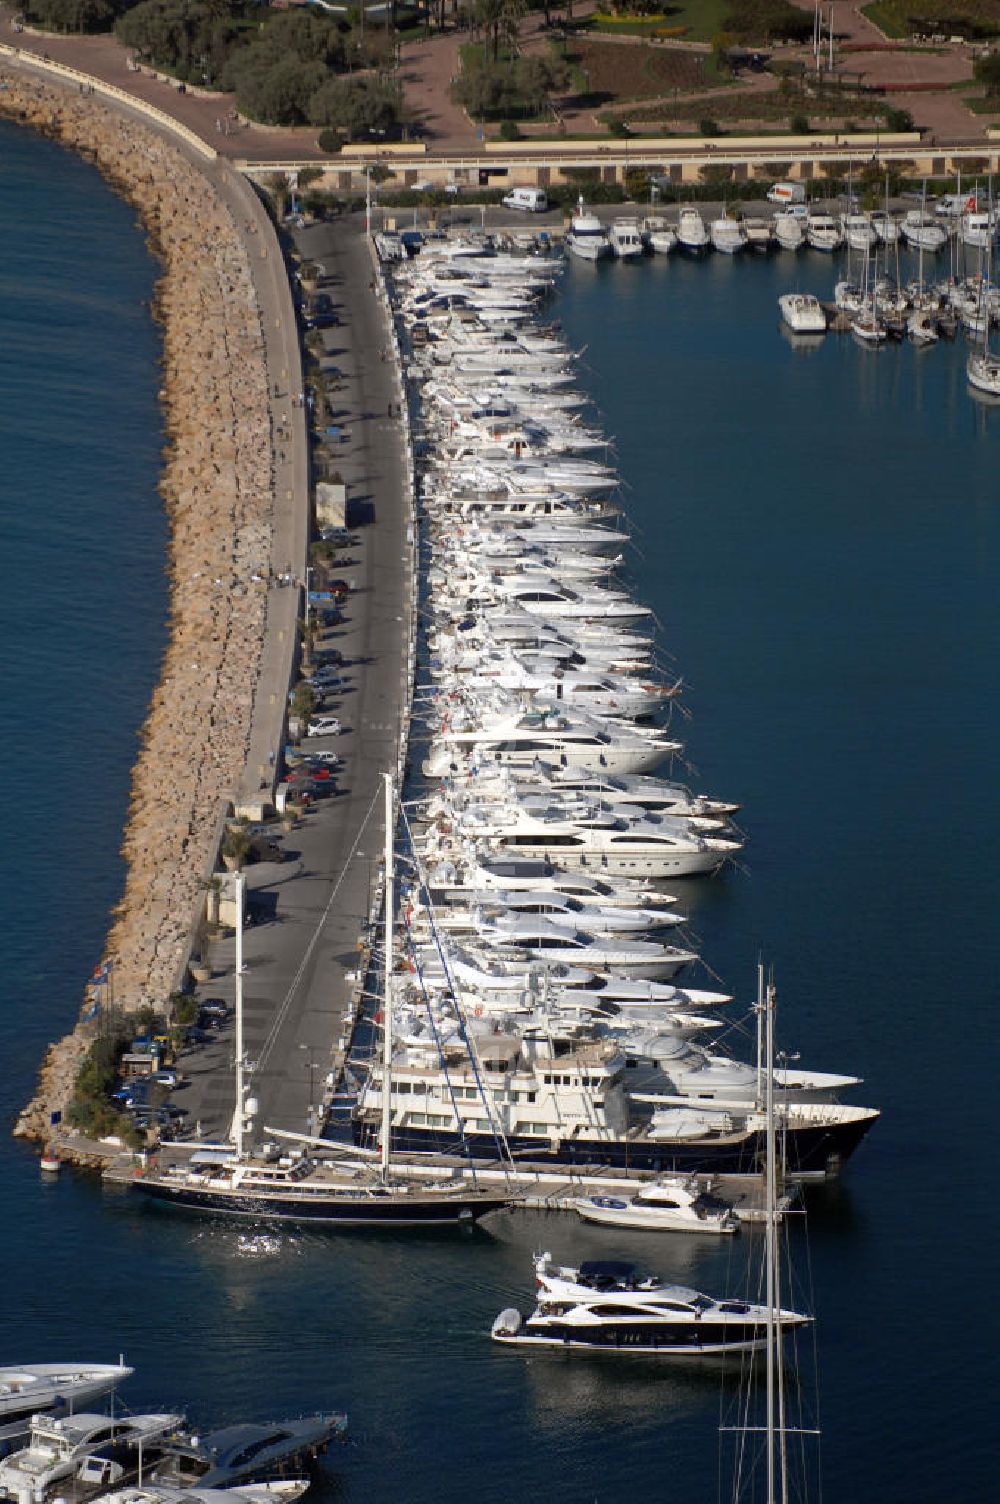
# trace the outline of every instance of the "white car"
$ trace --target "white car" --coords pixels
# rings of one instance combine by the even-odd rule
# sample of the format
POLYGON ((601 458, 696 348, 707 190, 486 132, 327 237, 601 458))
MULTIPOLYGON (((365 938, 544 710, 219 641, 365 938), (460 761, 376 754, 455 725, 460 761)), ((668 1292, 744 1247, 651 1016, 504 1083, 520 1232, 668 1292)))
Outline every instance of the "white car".
POLYGON ((311 721, 308 726, 306 734, 308 737, 335 736, 341 734, 342 728, 339 718, 332 716, 324 716, 311 721))

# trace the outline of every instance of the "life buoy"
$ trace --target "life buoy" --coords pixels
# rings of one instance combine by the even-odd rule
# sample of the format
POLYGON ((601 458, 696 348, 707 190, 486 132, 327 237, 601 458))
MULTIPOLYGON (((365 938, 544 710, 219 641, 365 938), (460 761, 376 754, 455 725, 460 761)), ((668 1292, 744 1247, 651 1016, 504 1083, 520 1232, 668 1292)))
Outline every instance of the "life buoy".
POLYGON ((474 1010, 474 1016, 478 1017, 482 1017, 484 1012, 482 1005, 477 1005, 474 1010))

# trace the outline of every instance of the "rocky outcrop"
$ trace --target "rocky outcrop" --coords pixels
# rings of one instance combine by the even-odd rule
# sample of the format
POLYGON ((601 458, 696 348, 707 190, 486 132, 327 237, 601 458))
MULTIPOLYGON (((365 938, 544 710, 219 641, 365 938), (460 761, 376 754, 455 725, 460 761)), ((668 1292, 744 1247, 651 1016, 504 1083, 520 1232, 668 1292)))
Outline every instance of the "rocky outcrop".
MULTIPOLYGON (((156 306, 163 325, 163 400, 168 441, 160 489, 170 518, 170 638, 143 732, 123 846, 127 862, 126 885, 107 940, 106 954, 113 962, 115 1001, 127 1009, 165 1002, 186 959, 203 877, 211 870, 221 812, 234 793, 245 763, 265 628, 274 494, 273 452, 264 341, 245 236, 211 180, 168 140, 93 96, 9 72, 0 91, 0 111, 91 156, 104 175, 136 206, 163 267, 156 306)), ((81 1022, 71 1037, 52 1047, 44 1065, 37 1098, 22 1115, 16 1132, 43 1135, 51 1109, 65 1107, 92 1026, 81 1022)))

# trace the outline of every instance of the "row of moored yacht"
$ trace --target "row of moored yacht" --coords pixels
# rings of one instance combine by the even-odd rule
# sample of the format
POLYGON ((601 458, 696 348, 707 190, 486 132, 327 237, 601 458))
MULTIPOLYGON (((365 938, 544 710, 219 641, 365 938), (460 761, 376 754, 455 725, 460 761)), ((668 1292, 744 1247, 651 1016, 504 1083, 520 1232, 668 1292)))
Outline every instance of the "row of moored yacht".
POLYGON ((665 255, 677 250, 694 255, 713 250, 725 254, 808 248, 831 253, 846 245, 858 251, 900 243, 926 253, 940 252, 952 238, 970 249, 984 250, 996 239, 997 211, 967 211, 951 222, 920 208, 896 216, 887 210, 834 214, 800 205, 787 205, 772 216, 755 216, 733 211, 706 218, 695 204, 681 204, 673 215, 619 216, 606 225, 580 200, 567 232, 566 245, 571 254, 585 260, 638 258, 648 251, 665 255))
POLYGON ((310 1488, 310 1463, 346 1431, 346 1417, 340 1414, 320 1415, 274 1423, 242 1423, 200 1434, 187 1427, 180 1413, 103 1413, 92 1406, 105 1401, 133 1370, 120 1364, 46 1364, 0 1368, 0 1499, 15 1504, 86 1504, 99 1499, 111 1504, 292 1504, 310 1488))
MULTIPOLYGON (((419 257, 393 267, 390 284, 417 414, 418 477, 426 590, 424 671, 414 711, 423 747, 420 785, 408 791, 406 840, 413 863, 402 906, 404 968, 390 979, 391 1067, 372 1060, 364 1073, 354 1121, 359 1142, 371 1148, 381 1139, 385 1090, 394 1151, 518 1158, 523 1161, 686 1173, 757 1168, 762 1145, 761 1070, 701 1041, 720 1035, 728 994, 689 985, 685 975, 697 960, 667 880, 706 877, 739 854, 733 803, 700 794, 662 775, 681 748, 670 721, 678 686, 661 672, 651 614, 621 583, 627 536, 605 437, 594 424, 575 381, 575 356, 542 313, 559 271, 559 259, 498 253, 479 241, 428 241, 419 257)), ((790 1161, 800 1171, 824 1174, 851 1153, 877 1114, 838 1102, 854 1077, 788 1069, 777 1080, 790 1161)))

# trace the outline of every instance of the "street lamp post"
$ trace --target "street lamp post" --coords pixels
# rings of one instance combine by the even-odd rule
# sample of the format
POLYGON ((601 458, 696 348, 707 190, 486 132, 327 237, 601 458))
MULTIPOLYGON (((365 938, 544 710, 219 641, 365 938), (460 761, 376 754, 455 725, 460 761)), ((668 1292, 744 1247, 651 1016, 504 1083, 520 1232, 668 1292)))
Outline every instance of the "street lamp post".
POLYGON ((298 1048, 307 1052, 306 1068, 309 1072, 309 1102, 307 1124, 308 1131, 311 1133, 315 1131, 315 1123, 314 1119, 315 1109, 315 1047, 310 1044, 300 1044, 298 1048))

